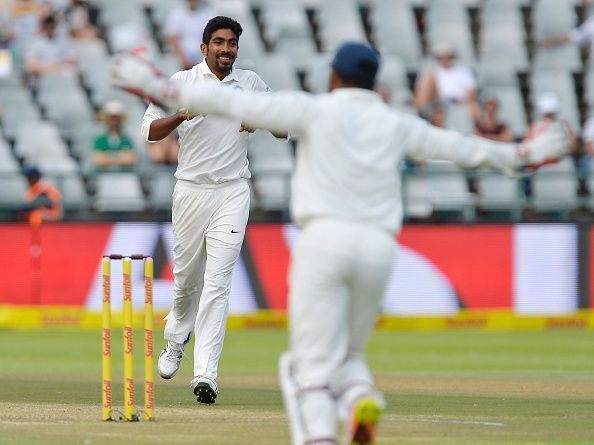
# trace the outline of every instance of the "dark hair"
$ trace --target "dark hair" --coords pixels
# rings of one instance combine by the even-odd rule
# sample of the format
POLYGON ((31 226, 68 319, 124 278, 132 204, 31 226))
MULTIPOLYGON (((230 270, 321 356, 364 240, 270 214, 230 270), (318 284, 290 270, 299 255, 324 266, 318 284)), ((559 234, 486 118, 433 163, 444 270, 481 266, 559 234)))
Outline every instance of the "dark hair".
POLYGON ((57 20, 55 16, 51 14, 42 19, 41 22, 42 26, 53 25, 55 26, 57 24, 57 20))
POLYGON ((212 37, 213 33, 220 29, 230 29, 235 35, 238 41, 243 31, 243 30, 240 24, 235 20, 229 17, 222 16, 218 16, 213 18, 209 21, 205 27, 203 34, 203 43, 208 45, 212 37))

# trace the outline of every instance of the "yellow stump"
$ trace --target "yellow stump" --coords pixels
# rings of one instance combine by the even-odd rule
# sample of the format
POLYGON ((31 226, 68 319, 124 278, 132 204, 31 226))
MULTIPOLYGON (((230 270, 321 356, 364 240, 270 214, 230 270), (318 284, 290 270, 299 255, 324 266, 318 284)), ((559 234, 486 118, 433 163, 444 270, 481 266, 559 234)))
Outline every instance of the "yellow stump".
POLYGON ((145 384, 144 388, 145 414, 147 420, 153 420, 154 416, 154 365, 153 340, 153 258, 147 257, 144 263, 145 295, 145 314, 144 327, 145 361, 144 365, 145 369, 145 384))
POLYGON ((133 339, 132 316, 132 294, 131 267, 132 261, 129 257, 123 258, 123 307, 124 325, 123 332, 124 368, 124 416, 127 421, 134 421, 138 420, 135 408, 134 395, 134 376, 133 353, 133 339))
POLYGON ((111 316, 110 269, 110 259, 105 257, 102 260, 102 420, 112 420, 112 377, 111 354, 111 316))

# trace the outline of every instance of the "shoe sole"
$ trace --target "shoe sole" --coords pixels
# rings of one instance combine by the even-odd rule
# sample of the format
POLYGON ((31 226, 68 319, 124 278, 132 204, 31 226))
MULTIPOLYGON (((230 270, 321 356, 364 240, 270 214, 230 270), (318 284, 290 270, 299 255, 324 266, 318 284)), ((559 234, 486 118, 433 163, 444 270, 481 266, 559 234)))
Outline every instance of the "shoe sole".
POLYGON ((204 404, 211 405, 209 404, 214 404, 217 397, 217 393, 205 382, 201 382, 196 385, 193 391, 194 394, 197 398, 197 402, 204 404))
POLYGON ((355 407, 352 417, 351 426, 351 445, 371 445, 375 444, 377 425, 381 417, 382 409, 376 400, 370 397, 367 397, 360 400, 355 407))

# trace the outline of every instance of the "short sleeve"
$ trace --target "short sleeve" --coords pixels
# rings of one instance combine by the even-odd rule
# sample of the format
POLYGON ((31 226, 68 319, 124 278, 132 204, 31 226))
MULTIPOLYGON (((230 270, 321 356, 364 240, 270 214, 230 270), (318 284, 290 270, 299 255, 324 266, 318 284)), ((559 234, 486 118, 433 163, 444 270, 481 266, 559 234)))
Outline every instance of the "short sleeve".
POLYGON ((574 29, 569 32, 569 37, 572 42, 579 46, 585 46, 592 43, 594 40, 594 19, 591 18, 578 27, 574 29))
POLYGON ((582 138, 586 141, 591 143, 594 142, 594 117, 590 117, 586 122, 584 125, 582 133, 582 138))

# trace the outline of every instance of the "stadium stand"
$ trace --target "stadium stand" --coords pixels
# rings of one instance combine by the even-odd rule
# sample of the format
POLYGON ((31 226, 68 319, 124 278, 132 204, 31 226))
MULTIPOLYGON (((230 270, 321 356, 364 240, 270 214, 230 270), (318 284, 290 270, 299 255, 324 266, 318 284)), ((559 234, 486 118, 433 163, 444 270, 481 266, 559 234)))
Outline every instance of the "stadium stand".
MULTIPOLYGON (((472 68, 478 79, 479 95, 493 95, 499 100, 502 119, 510 126, 517 141, 522 139, 535 115, 534 100, 540 93, 555 92, 561 100, 561 117, 568 120, 578 135, 594 104, 594 67, 587 50, 570 44, 544 48, 538 44, 544 39, 569 32, 591 15, 592 6, 581 0, 209 0, 215 12, 238 19, 244 27, 237 66, 256 70, 274 90, 305 89, 319 94, 328 90, 328 65, 333 48, 344 40, 369 40, 383 56, 384 63, 378 80, 382 95, 389 105, 413 114, 412 88, 419 73, 431 63, 429 51, 434 43, 446 40, 456 48, 459 62, 472 68)), ((64 194, 66 218, 92 218, 113 212, 140 211, 143 218, 168 218, 174 181, 171 170, 151 163, 139 133, 139 124, 146 105, 140 100, 112 87, 109 81, 109 60, 113 53, 141 47, 167 76, 181 68, 168 46, 164 31, 167 16, 183 0, 92 0, 99 11, 100 38, 75 40, 77 70, 42 75, 35 84, 26 77, 23 62, 26 42, 0 39, 0 46, 12 50, 14 68, 8 76, 0 77, 0 218, 11 218, 10 210, 18 206, 26 186, 22 172, 28 163, 36 163, 64 194), (107 100, 118 99, 127 106, 126 131, 134 140, 140 160, 132 173, 95 173, 90 162, 93 138, 101 128, 97 112, 107 100)), ((529 207, 542 217, 564 221, 578 214, 591 215, 594 208, 594 176, 591 167, 577 174, 571 158, 557 165, 547 166, 533 175, 533 197, 526 200, 517 180, 480 169, 470 172, 431 165, 418 166, 403 175, 405 217, 412 220, 433 218, 441 213, 455 213, 459 221, 492 220, 494 213, 518 222, 524 218, 524 210, 529 207), (476 190, 469 190, 467 176, 475 178, 476 190), (578 194, 578 178, 583 186, 578 194)), ((249 155, 253 178, 253 196, 254 218, 269 218, 271 211, 286 217, 289 198, 289 176, 294 164, 294 144, 278 141, 258 131, 251 137, 249 155)), ((472 134, 475 125, 467 107, 446 106, 446 127, 472 134)), ((65 2, 53 1, 58 16, 65 2)))

